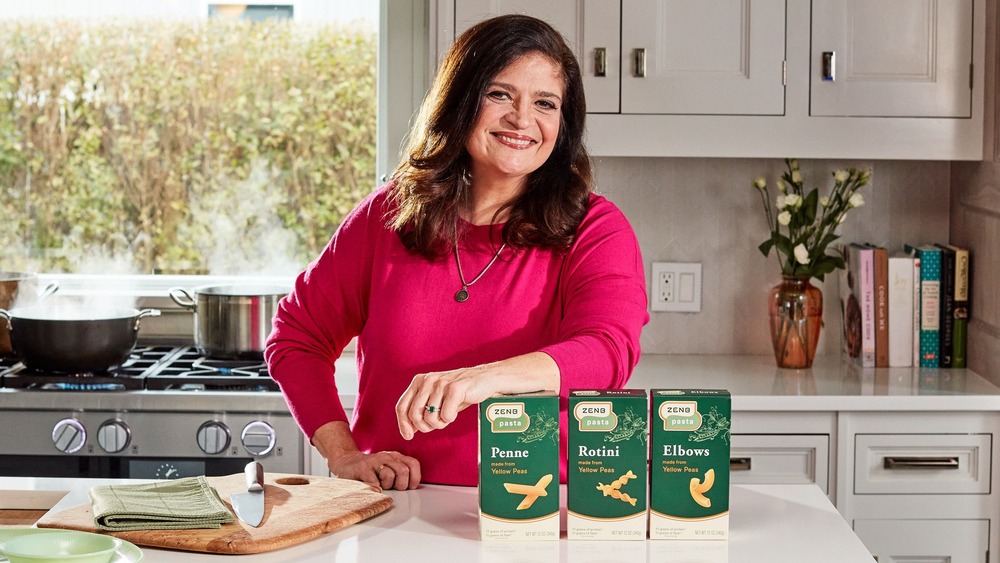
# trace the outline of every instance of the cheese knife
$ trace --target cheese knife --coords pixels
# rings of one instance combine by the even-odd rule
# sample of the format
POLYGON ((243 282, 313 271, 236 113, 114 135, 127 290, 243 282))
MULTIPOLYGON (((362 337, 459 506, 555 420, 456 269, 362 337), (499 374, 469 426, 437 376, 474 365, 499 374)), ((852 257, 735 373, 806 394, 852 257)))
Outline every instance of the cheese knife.
POLYGON ((231 502, 237 517, 245 523, 254 527, 259 527, 263 519, 264 511, 264 477, 262 465, 255 460, 246 465, 244 472, 246 482, 247 492, 231 494, 231 502))

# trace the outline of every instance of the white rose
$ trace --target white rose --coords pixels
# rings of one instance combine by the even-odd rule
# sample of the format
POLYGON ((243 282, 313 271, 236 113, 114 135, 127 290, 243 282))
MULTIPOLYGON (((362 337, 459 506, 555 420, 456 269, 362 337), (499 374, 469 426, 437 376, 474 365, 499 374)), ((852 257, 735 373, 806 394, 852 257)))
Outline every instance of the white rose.
POLYGON ((820 198, 819 202, 822 207, 828 207, 830 203, 830 200, 828 196, 824 196, 820 198))
POLYGON ((791 213, 787 211, 782 211, 777 217, 778 223, 785 226, 789 225, 791 218, 791 213))
POLYGON ((795 194, 789 194, 785 196, 784 203, 786 207, 797 207, 801 205, 802 199, 799 195, 795 194))
POLYGON ((792 169, 791 176, 792 182, 796 184, 801 184, 802 182, 802 177, 801 172, 797 169, 793 170, 792 169))
POLYGON ((776 198, 776 207, 779 209, 783 209, 785 206, 785 197, 787 196, 782 195, 778 195, 776 198))
POLYGON ((757 189, 764 190, 766 186, 766 182, 764 178, 762 177, 757 177, 753 182, 754 185, 757 189))
POLYGON ((839 184, 845 183, 850 177, 850 173, 847 170, 842 169, 835 171, 834 176, 835 182, 839 184))
POLYGON ((787 192, 787 188, 786 185, 783 180, 779 179, 776 182, 777 187, 779 191, 783 194, 787 192))
POLYGON ((864 200, 863 196, 859 193, 854 193, 849 199, 848 203, 850 208, 855 208, 864 205, 864 200))
POLYGON ((793 250, 796 261, 801 264, 806 265, 809 263, 809 253, 804 244, 798 244, 793 250))

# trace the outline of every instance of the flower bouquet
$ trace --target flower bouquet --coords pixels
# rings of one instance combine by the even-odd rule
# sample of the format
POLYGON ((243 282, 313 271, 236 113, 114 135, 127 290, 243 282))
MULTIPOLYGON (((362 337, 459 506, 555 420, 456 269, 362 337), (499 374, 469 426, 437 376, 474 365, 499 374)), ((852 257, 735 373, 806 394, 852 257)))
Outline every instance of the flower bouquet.
POLYGON ((870 181, 871 171, 852 168, 833 171, 834 186, 827 195, 821 196, 817 188, 806 191, 797 159, 786 159, 786 170, 776 184, 778 194, 773 201, 766 181, 762 176, 752 181, 761 198, 770 235, 758 248, 767 258, 774 249, 784 280, 771 291, 769 304, 772 344, 779 367, 811 368, 822 323, 822 292, 810 284, 811 277, 823 280, 825 275, 845 266, 843 257, 835 251, 829 251, 830 245, 839 238, 837 229, 844 221, 849 210, 864 205, 864 198, 858 191, 870 181))

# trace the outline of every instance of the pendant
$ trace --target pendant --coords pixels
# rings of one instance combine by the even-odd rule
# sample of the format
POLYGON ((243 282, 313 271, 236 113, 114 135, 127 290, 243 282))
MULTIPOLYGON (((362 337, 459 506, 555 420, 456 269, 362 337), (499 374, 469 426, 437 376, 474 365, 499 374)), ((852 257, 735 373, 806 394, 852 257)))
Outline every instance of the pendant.
POLYGON ((456 293, 454 297, 457 302, 462 303, 468 300, 469 296, 468 290, 464 287, 456 293))

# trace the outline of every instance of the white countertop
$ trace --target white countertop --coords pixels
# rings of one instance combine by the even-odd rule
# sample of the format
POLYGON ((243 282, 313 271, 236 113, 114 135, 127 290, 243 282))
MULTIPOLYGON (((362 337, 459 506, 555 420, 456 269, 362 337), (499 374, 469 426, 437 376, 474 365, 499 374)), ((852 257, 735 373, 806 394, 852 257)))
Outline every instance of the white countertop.
MULTIPOLYGON (((431 485, 407 492, 389 492, 396 504, 390 511, 366 521, 302 544, 263 554, 239 556, 239 561, 249 563, 297 562, 382 563, 395 560, 461 562, 572 562, 642 561, 700 563, 838 563, 872 562, 871 556, 827 498, 816 485, 732 485, 729 541, 573 541, 545 542, 491 543, 478 540, 477 489, 431 485)), ((0 499, 12 491, 68 491, 52 510, 59 510, 88 501, 87 492, 91 486, 127 482, 122 480, 29 478, 0 477, 0 499)), ((232 560, 232 556, 210 555, 143 547, 144 563, 232 560)))
MULTIPOLYGON (((838 355, 818 357, 811 370, 778 369, 772 356, 746 355, 646 355, 642 356, 627 386, 641 389, 664 388, 709 388, 728 389, 732 395, 732 409, 738 411, 1000 411, 1000 388, 975 372, 965 369, 898 368, 863 368, 853 363, 843 362, 838 355)), ((353 408, 358 386, 355 359, 349 352, 336 362, 337 382, 345 408, 353 408)))

